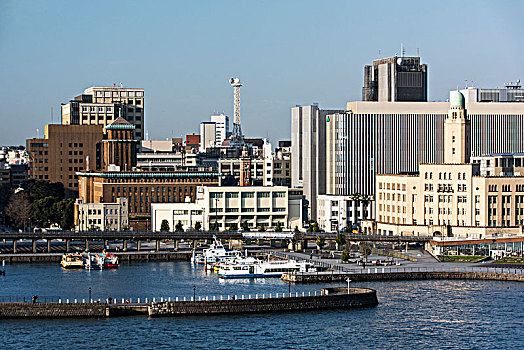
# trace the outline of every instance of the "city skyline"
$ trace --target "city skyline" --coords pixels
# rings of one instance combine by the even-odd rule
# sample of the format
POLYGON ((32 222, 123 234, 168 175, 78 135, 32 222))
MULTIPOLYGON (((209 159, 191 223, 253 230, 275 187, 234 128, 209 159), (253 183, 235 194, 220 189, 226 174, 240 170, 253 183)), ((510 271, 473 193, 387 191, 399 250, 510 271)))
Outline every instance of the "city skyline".
POLYGON ((216 111, 223 111, 232 118, 233 101, 228 79, 237 75, 242 81, 242 123, 245 136, 268 137, 273 141, 290 138, 290 107, 317 102, 324 108, 344 108, 347 101, 360 100, 363 83, 362 68, 381 53, 381 58, 399 54, 402 42, 408 56, 415 56, 419 47, 422 61, 428 64, 429 101, 446 100, 449 90, 464 86, 466 80, 480 87, 500 87, 507 81, 522 78, 523 67, 518 64, 524 45, 518 45, 517 17, 524 7, 522 2, 512 1, 494 4, 487 2, 443 2, 439 7, 413 2, 395 3, 379 2, 374 8, 357 3, 335 2, 323 8, 312 2, 263 2, 251 3, 230 1, 217 4, 163 3, 142 10, 136 2, 126 2, 126 6, 96 2, 87 6, 63 2, 37 3, 7 1, 0 5, 0 19, 4 25, 0 31, 1 68, 2 84, 0 92, 4 98, 0 110, 6 132, 0 134, 4 144, 23 144, 26 138, 35 137, 37 127, 43 134, 43 126, 51 121, 51 107, 55 124, 60 121, 60 105, 90 86, 119 84, 146 89, 145 126, 151 139, 162 139, 198 132, 199 124, 216 111))

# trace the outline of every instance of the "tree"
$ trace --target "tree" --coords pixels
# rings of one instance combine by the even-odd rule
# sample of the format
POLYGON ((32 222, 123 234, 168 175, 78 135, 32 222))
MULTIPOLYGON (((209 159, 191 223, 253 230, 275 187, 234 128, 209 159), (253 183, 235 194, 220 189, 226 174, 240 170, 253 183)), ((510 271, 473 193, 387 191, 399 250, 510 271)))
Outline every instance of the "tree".
POLYGON ((241 225, 241 227, 242 231, 249 232, 250 230, 247 220, 245 221, 243 221, 241 225))
POLYGON ((30 203, 29 197, 25 191, 21 191, 12 195, 8 204, 5 209, 6 214, 15 221, 26 230, 26 223, 32 218, 33 212, 33 207, 31 201, 30 203))
POLYGON ((347 262, 348 261, 350 256, 349 252, 347 248, 345 248, 342 253, 341 258, 341 259, 343 262, 347 262))
POLYGON ((238 229, 237 224, 230 224, 229 228, 228 226, 228 231, 236 231, 238 229))
POLYGON ((367 211, 367 207, 372 200, 374 199, 372 195, 362 195, 361 197, 361 201, 363 208, 362 212, 363 214, 362 218, 367 218, 369 214, 369 211, 367 211))
POLYGON ((342 248, 346 242, 346 238, 344 234, 340 233, 338 233, 336 237, 335 241, 337 245, 337 250, 340 250, 341 246, 342 248))
POLYGON ((215 223, 210 223, 209 228, 210 231, 218 231, 218 228, 217 230, 218 225, 215 223))
POLYGON ((170 228, 168 220, 164 219, 163 219, 161 223, 160 231, 166 232, 170 231, 170 228))
POLYGON ((320 232, 319 226, 317 222, 311 222, 309 226, 307 231, 310 232, 320 232))
POLYGON ((350 196, 353 206, 353 217, 352 224, 355 225, 357 224, 358 218, 357 211, 357 207, 359 203, 361 200, 361 196, 359 193, 355 192, 350 196))
POLYGON ((299 229, 298 226, 295 226, 294 232, 297 233, 299 233, 299 229))
POLYGON ((183 226, 183 225, 180 220, 179 220, 177 224, 175 226, 175 232, 182 232, 184 231, 183 226))
POLYGON ((363 255, 364 255, 365 261, 367 264, 367 258, 372 252, 372 250, 369 244, 370 243, 361 242, 359 248, 360 253, 363 255))
POLYGON ((9 202, 9 200, 12 194, 11 188, 10 188, 9 184, 0 184, 0 213, 2 213, 9 202))
POLYGON ((58 182, 56 183, 51 183, 46 180, 39 180, 29 185, 29 190, 30 196, 34 199, 32 200, 37 200, 42 199, 48 197, 53 197, 59 200, 64 199, 64 188, 63 184, 58 182))
POLYGON ((201 231, 202 226, 200 222, 196 222, 194 228, 195 231, 201 231))
POLYGON ((58 223, 63 230, 71 230, 74 226, 74 199, 68 198, 69 199, 64 199, 56 203, 54 207, 57 214, 58 223))
POLYGON ((324 237, 320 236, 317 236, 316 244, 319 250, 321 250, 325 245, 325 241, 324 237))
POLYGON ((259 228, 258 229, 259 232, 265 232, 266 230, 265 226, 264 224, 260 224, 259 228))
POLYGON ((277 222, 277 224, 275 228, 275 232, 282 232, 283 230, 280 222, 277 222))
POLYGON ((59 217, 58 213, 56 209, 57 198, 49 196, 39 199, 35 199, 33 203, 34 213, 34 219, 37 226, 44 227, 49 227, 52 223, 56 223, 59 217))

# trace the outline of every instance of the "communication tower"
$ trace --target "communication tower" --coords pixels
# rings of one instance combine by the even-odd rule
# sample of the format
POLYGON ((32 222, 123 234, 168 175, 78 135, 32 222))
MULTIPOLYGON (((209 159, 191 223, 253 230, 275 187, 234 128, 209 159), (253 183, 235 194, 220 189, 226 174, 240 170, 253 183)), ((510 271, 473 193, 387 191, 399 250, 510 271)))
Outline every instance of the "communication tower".
POLYGON ((241 130, 240 109, 240 88, 242 85, 238 78, 231 78, 229 82, 234 89, 234 111, 233 130, 230 143, 231 146, 240 146, 244 144, 244 138, 241 130))

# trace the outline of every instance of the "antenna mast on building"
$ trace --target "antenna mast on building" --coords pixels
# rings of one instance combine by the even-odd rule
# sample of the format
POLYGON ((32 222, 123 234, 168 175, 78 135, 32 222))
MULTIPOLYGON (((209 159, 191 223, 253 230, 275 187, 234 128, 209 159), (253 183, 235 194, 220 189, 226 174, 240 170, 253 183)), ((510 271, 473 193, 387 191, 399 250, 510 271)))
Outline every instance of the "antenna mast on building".
POLYGON ((242 85, 238 78, 231 78, 229 82, 234 89, 234 112, 233 131, 231 140, 230 145, 239 146, 244 144, 244 138, 241 130, 240 107, 240 88, 242 85))

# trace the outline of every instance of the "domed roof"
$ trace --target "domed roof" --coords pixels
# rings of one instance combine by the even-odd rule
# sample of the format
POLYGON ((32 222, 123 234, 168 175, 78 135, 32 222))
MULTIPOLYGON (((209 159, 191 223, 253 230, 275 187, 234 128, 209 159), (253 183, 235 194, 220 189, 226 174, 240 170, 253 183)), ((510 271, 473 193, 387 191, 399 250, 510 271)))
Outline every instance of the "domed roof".
POLYGON ((465 100, 463 95, 460 91, 456 90, 458 91, 451 91, 450 94, 450 107, 465 107, 465 100))

